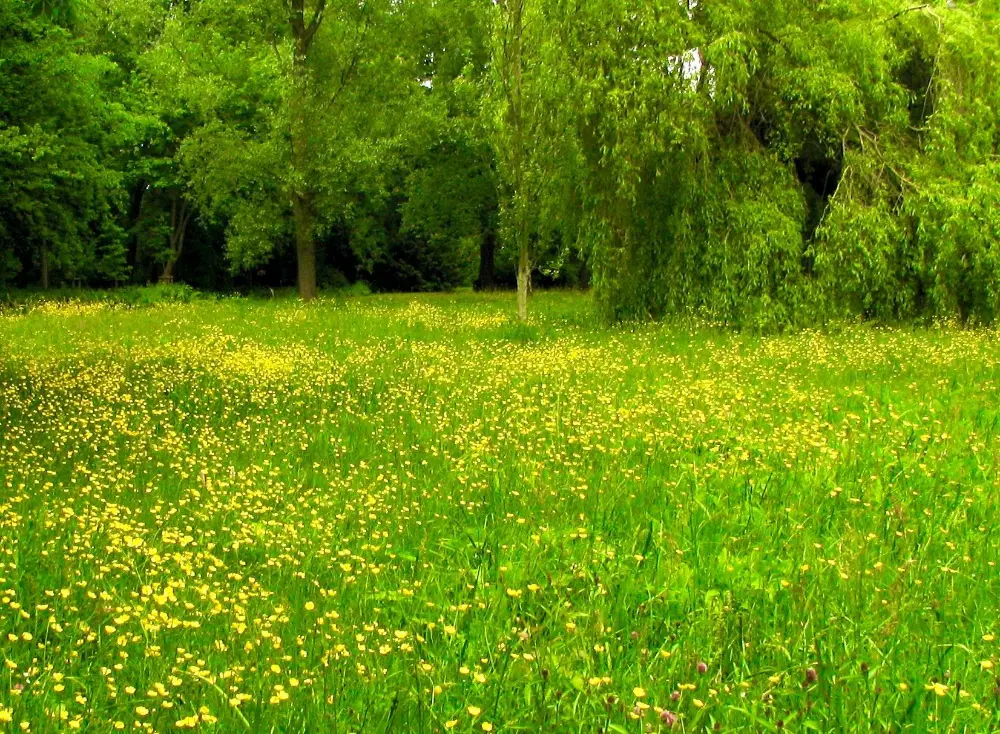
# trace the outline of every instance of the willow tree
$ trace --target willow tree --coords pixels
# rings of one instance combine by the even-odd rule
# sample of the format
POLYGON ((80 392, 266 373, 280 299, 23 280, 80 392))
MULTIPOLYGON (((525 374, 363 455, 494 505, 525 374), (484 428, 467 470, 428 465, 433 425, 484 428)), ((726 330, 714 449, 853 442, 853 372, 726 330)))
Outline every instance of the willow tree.
POLYGON ((917 4, 880 0, 816 4, 807 0, 701 3, 565 0, 559 4, 567 54, 574 66, 570 107, 578 114, 587 241, 592 251, 599 305, 610 318, 626 318, 690 312, 732 324, 766 328, 845 312, 894 318, 933 314, 992 321, 1000 310, 1000 233, 993 204, 1000 190, 997 172, 997 86, 991 78, 999 57, 997 12, 992 5, 954 0, 917 4))
POLYGON ((234 270, 264 263, 284 240, 295 242, 299 296, 308 301, 317 295, 316 234, 347 215, 355 181, 378 170, 381 143, 392 136, 405 116, 401 113, 406 100, 419 91, 419 57, 408 52, 407 20, 410 3, 387 0, 257 0, 235 6, 222 0, 191 2, 188 13, 177 13, 147 66, 155 84, 180 100, 198 115, 202 123, 184 141, 180 155, 195 200, 210 215, 219 215, 228 222, 227 248, 234 270))
MULTIPOLYGON (((725 322, 768 326, 788 319, 801 299, 807 200, 796 176, 795 160, 806 145, 795 139, 779 140, 780 125, 773 112, 787 112, 789 119, 813 120, 806 108, 825 90, 823 80, 800 69, 796 59, 811 42, 809 35, 782 39, 792 23, 815 23, 804 3, 699 3, 567 0, 561 4, 568 54, 574 63, 572 105, 578 112, 578 127, 585 170, 582 181, 585 217, 583 236, 592 254, 598 303, 608 318, 653 318, 669 313, 691 313, 725 322)), ((836 78, 825 79, 835 95, 842 91, 836 78)))
POLYGON ((581 235, 592 257, 598 296, 603 306, 615 315, 647 315, 659 294, 666 294, 670 288, 662 273, 671 245, 665 226, 682 205, 680 197, 698 159, 706 150, 703 120, 705 106, 691 64, 685 60, 695 46, 689 10, 675 0, 601 0, 563 0, 556 4, 552 24, 558 31, 569 67, 565 76, 572 80, 564 105, 571 110, 580 159, 581 235))
POLYGON ((1000 313, 1000 126, 1000 89, 994 77, 1000 60, 1000 13, 993 4, 954 1, 919 5, 883 5, 876 31, 890 50, 884 56, 896 97, 872 95, 873 84, 860 74, 853 75, 860 88, 883 103, 871 108, 865 119, 843 133, 843 175, 819 232, 817 255, 826 287, 839 309, 881 318, 945 317, 983 323, 995 321, 1000 313))

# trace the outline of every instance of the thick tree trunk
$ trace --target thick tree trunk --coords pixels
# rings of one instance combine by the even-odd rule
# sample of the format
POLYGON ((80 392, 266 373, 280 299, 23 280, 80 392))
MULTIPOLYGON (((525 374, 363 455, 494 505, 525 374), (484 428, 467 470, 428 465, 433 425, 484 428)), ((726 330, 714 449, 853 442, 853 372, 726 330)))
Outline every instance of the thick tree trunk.
POLYGON ((296 195, 293 201, 293 212, 295 231, 298 274, 297 278, 299 294, 302 299, 308 301, 315 299, 317 292, 316 265, 316 254, 313 227, 313 213, 311 200, 308 196, 296 195))
POLYGON ((291 98, 292 126, 291 130, 292 162, 296 181, 292 193, 292 203, 296 245, 297 269, 297 281, 300 298, 308 302, 317 296, 316 255, 314 232, 315 215, 311 183, 308 108, 309 104, 310 80, 308 61, 312 41, 322 22, 326 0, 317 0, 310 22, 306 20, 305 0, 290 0, 290 20, 294 42, 293 73, 293 88, 291 98))
POLYGON ((48 252, 44 248, 41 253, 41 287, 47 290, 50 286, 50 278, 48 252))

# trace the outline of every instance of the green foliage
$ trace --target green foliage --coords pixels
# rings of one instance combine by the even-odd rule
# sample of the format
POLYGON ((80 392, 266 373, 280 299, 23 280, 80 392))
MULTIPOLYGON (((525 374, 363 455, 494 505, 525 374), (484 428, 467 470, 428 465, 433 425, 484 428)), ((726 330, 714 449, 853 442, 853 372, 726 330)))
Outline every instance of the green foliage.
POLYGON ((966 3, 899 7, 893 2, 792 2, 696 6, 686 13, 650 3, 641 11, 629 3, 572 4, 559 22, 567 28, 583 157, 586 225, 583 235, 593 254, 599 304, 608 318, 658 317, 666 313, 690 313, 735 325, 763 328, 813 321, 846 312, 881 318, 954 317, 989 323, 997 312, 996 226, 990 202, 996 197, 997 89, 989 80, 1000 50, 996 11, 966 3), (627 35, 609 32, 629 13, 641 13, 627 35))
POLYGON ((446 277, 446 282, 465 285, 471 282, 473 275, 472 269, 485 228, 491 225, 486 219, 495 199, 495 185, 485 152, 459 140, 455 146, 443 145, 431 152, 423 166, 414 168, 407 177, 405 185, 405 200, 400 207, 403 233, 412 235, 431 256, 437 258, 441 268, 452 270, 446 277))
POLYGON ((483 78, 482 125, 494 154, 498 185, 499 230, 510 257, 516 258, 521 319, 526 315, 523 301, 531 281, 531 273, 539 264, 550 266, 564 254, 578 217, 574 215, 578 146, 572 131, 575 110, 566 103, 572 84, 560 20, 547 0, 498 0, 490 8, 489 38, 492 50, 489 74, 483 78))
POLYGON ((423 55, 419 68, 421 92, 409 100, 408 118, 393 139, 390 152, 378 163, 382 173, 377 180, 363 182, 345 218, 350 229, 350 247, 359 264, 359 272, 378 290, 441 290, 471 284, 482 240, 496 229, 497 183, 493 167, 493 158, 479 114, 483 81, 488 63, 486 6, 480 2, 471 3, 449 0, 413 13, 421 33, 417 47, 423 55))
POLYGON ((316 217, 306 227, 319 233, 348 222, 359 191, 378 188, 391 159, 391 146, 417 85, 417 59, 411 54, 401 30, 411 17, 392 2, 354 3, 337 0, 312 6, 307 15, 318 23, 302 65, 295 61, 295 38, 289 8, 278 0, 263 0, 241 4, 238 12, 231 13, 231 3, 202 0, 168 20, 162 39, 144 61, 146 71, 159 94, 190 111, 198 122, 179 147, 182 169, 193 196, 207 215, 228 221, 227 247, 234 270, 259 265, 294 234, 291 219, 294 199, 301 199, 316 217))
POLYGON ((533 273, 543 283, 593 282, 600 311, 608 321, 684 316, 764 331, 851 315, 882 320, 954 318, 972 324, 993 323, 1000 309, 1000 163, 1000 88, 993 77, 1000 62, 1000 12, 990 3, 955 0, 910 4, 888 0, 678 2, 674 0, 374 0, 251 0, 10 0, 0 12, 0 282, 73 282, 99 284, 173 276, 173 266, 201 283, 285 286, 299 261, 299 279, 365 279, 375 290, 437 290, 505 281, 516 271, 525 300, 533 273), (196 246, 181 253, 190 228, 196 246))
POLYGON ((1000 28, 994 11, 963 3, 957 7, 927 7, 899 16, 885 30, 899 50, 890 71, 910 106, 898 105, 881 117, 871 115, 845 143, 843 179, 817 238, 817 265, 823 268, 827 287, 844 308, 883 318, 937 317, 990 324, 997 316, 1000 275, 998 253, 1000 226, 995 206, 1000 190, 1000 119, 997 112, 1000 99, 993 75, 1000 56, 1000 28))
POLYGON ((0 285, 7 283, 20 271, 21 265, 14 253, 13 250, 4 249, 0 251, 0 285))
POLYGON ((0 5, 0 202, 0 279, 8 278, 20 268, 14 261, 39 271, 44 265, 54 276, 64 280, 97 279, 114 282, 125 278, 124 233, 117 218, 121 205, 121 177, 115 162, 115 151, 128 143, 132 128, 127 113, 108 96, 107 80, 114 67, 104 58, 86 53, 66 30, 31 15, 24 3, 10 2, 0 5))
POLYGON ((693 314, 713 321, 769 329, 796 320, 796 307, 805 307, 800 290, 802 244, 801 221, 805 208, 803 197, 787 167, 765 150, 750 150, 740 153, 732 150, 726 158, 712 152, 682 179, 676 176, 658 176, 654 186, 642 187, 643 197, 637 202, 635 228, 625 230, 620 247, 598 247, 594 265, 603 274, 598 291, 598 303, 604 312, 617 319, 661 317, 667 314, 693 314), (646 246, 646 237, 667 245, 654 248, 646 246))

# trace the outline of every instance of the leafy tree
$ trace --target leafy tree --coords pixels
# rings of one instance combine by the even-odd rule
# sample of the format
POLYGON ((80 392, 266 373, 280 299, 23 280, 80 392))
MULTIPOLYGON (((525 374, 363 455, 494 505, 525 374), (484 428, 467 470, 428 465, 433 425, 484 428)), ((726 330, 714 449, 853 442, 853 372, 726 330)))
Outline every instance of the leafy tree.
POLYGON ((228 248, 234 268, 249 267, 265 261, 281 241, 294 238, 300 295, 307 300, 316 295, 316 235, 346 218, 353 193, 379 176, 385 140, 396 134, 405 104, 418 88, 418 60, 407 53, 404 34, 410 4, 383 0, 361 3, 347 1, 260 0, 234 7, 219 0, 201 0, 169 23, 156 58, 150 58, 151 73, 160 85, 176 84, 176 92, 204 122, 182 144, 181 159, 195 199, 207 212, 228 218, 228 248))
POLYGON ((800 0, 676 4, 569 0, 559 5, 565 47, 573 64, 573 102, 584 169, 581 236, 592 254, 599 305, 610 318, 654 317, 671 312, 696 313, 729 323, 768 328, 847 311, 882 317, 910 317, 925 313, 993 318, 995 228, 988 214, 959 192, 976 191, 978 201, 990 201, 996 152, 996 98, 986 70, 996 61, 996 11, 974 3, 944 2, 913 6, 878 0, 814 4, 800 0))
POLYGON ((129 114, 109 97, 107 80, 115 67, 104 57, 86 53, 70 33, 18 1, 0 6, 0 149, 0 251, 0 273, 9 277, 25 263, 37 268, 40 283, 46 288, 56 270, 66 279, 98 279, 116 282, 125 278, 124 233, 118 218, 121 206, 121 175, 116 166, 118 152, 129 144, 133 128, 129 114))
POLYGON ((995 206, 1000 179, 997 157, 1000 147, 999 90, 992 75, 1000 58, 1000 27, 996 10, 986 4, 953 2, 882 10, 881 34, 888 47, 885 65, 896 93, 884 110, 873 110, 843 137, 843 176, 819 233, 816 258, 838 308, 882 318, 909 318, 923 314, 992 323, 1000 305, 1000 225, 995 206))
POLYGON ((168 20, 190 11, 191 3, 180 0, 76 0, 86 5, 78 12, 81 37, 89 48, 114 62, 117 71, 114 94, 134 118, 136 130, 136 144, 128 151, 123 151, 119 165, 129 192, 129 212, 125 218, 131 234, 130 258, 137 275, 144 279, 149 273, 147 263, 159 267, 161 280, 172 281, 173 269, 182 252, 188 226, 194 212, 193 200, 187 191, 187 182, 180 169, 180 144, 200 122, 185 105, 183 99, 172 96, 173 86, 157 86, 145 72, 146 60, 158 46, 168 20))
POLYGON ((500 211, 504 238, 517 254, 518 313, 522 320, 527 319, 527 299, 531 286, 531 274, 537 258, 537 244, 552 221, 546 222, 545 214, 551 212, 552 203, 574 167, 574 139, 565 107, 569 80, 559 15, 553 13, 546 0, 498 0, 494 5, 491 31, 492 51, 490 90, 487 99, 489 134, 495 153, 501 182, 500 211))

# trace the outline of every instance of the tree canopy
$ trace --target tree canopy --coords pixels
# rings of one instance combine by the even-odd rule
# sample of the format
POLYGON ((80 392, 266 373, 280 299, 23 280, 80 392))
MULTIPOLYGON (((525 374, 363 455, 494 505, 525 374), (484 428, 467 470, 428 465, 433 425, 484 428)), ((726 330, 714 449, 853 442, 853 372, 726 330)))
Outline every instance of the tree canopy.
POLYGON ((602 313, 611 320, 689 314, 739 326, 771 328, 845 315, 882 319, 953 318, 989 324, 1000 309, 1000 87, 992 77, 1000 58, 1000 13, 994 4, 964 0, 907 3, 896 0, 713 0, 254 0, 236 5, 214 0, 8 0, 0 15, 0 283, 115 283, 179 278, 204 287, 296 284, 305 299, 324 287, 362 279, 377 289, 417 290, 518 285, 522 316, 532 284, 592 285, 602 313))

